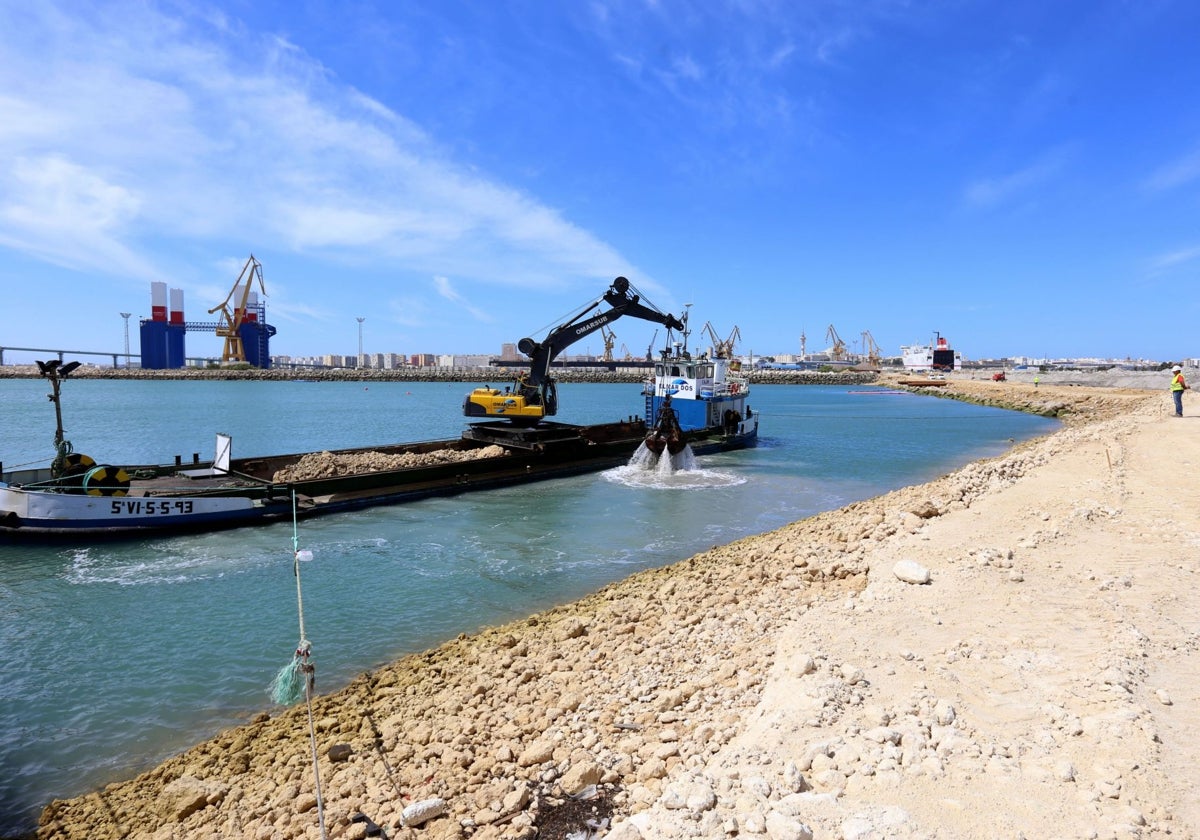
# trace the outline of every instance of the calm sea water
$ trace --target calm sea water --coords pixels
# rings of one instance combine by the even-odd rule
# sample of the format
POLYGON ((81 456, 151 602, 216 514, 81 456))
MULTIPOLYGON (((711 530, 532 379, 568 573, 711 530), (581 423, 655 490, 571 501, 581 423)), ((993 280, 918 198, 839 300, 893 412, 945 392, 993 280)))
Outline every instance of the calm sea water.
MULTIPOLYGON (((315 558, 302 566, 306 635, 314 646, 319 691, 332 691, 375 665, 471 631, 567 602, 641 569, 668 564, 707 548, 938 475, 1056 427, 1054 420, 866 387, 757 386, 751 402, 762 422, 758 449, 698 458, 694 470, 664 476, 626 467, 605 473, 303 521, 298 540, 315 558)), ((291 658, 299 632, 289 524, 202 535, 95 544, 0 547, 0 835, 31 829, 39 809, 52 798, 76 795, 140 770, 270 706, 267 684, 291 658)), ((455 437, 462 428, 461 401, 470 384, 70 381, 63 388, 64 427, 75 448, 103 462, 168 462, 175 456, 211 458, 216 431, 232 434, 235 457, 455 437)), ((0 455, 7 467, 50 460, 55 416, 42 380, 0 380, 0 455)), ((560 420, 590 424, 639 413, 639 385, 562 385, 560 420)))

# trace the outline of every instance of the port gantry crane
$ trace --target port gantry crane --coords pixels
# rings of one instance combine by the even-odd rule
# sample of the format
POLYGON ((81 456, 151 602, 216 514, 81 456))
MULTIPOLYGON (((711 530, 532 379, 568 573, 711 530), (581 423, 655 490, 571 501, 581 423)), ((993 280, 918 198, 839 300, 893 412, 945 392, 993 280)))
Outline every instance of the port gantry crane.
POLYGON ((845 343, 837 332, 833 324, 830 324, 827 329, 826 340, 831 342, 830 355, 833 360, 840 361, 845 357, 846 349, 845 343))
POLYGON ((604 343, 604 350, 602 360, 608 362, 613 361, 613 349, 615 345, 616 339, 615 333, 606 326, 601 328, 601 332, 604 343))
POLYGON ((882 358, 881 349, 874 339, 869 330, 864 330, 861 335, 863 351, 869 364, 879 366, 882 362, 882 358))
POLYGON ((727 338, 723 340, 719 337, 711 322, 706 322, 702 332, 707 332, 713 342, 713 350, 716 358, 732 359, 734 355, 734 349, 737 341, 741 339, 740 330, 735 324, 733 329, 727 338))
POLYGON ((219 336, 225 339, 221 363, 234 362, 246 362, 246 356, 240 329, 247 320, 254 320, 258 313, 247 313, 248 301, 255 279, 264 297, 266 296, 261 263, 251 254, 234 285, 223 302, 208 310, 209 314, 221 313, 215 332, 219 336), (233 310, 229 308, 233 300, 233 310))
POLYGON ((659 329, 656 329, 648 346, 645 357, 645 361, 649 362, 653 362, 653 349, 659 329))

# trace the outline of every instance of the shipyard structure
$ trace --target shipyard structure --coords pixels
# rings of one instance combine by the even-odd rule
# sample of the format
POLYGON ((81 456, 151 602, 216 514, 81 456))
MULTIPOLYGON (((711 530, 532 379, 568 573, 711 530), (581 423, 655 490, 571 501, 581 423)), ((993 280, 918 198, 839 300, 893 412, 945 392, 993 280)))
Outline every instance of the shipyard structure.
POLYGON ((190 332, 213 333, 225 339, 221 361, 222 365, 243 364, 267 370, 271 365, 269 341, 276 333, 276 328, 266 323, 265 307, 252 287, 254 280, 262 289, 261 265, 251 256, 238 280, 224 302, 209 310, 209 314, 220 313, 217 321, 189 321, 185 318, 182 289, 168 289, 166 282, 151 282, 151 318, 140 320, 141 364, 142 369, 178 369, 186 366, 185 333, 190 332))

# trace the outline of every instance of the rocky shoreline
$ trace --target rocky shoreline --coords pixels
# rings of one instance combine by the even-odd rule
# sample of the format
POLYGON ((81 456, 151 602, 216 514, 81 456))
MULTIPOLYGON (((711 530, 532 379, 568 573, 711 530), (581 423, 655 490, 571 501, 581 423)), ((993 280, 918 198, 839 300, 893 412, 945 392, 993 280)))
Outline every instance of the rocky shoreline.
MULTIPOLYGON (((246 381, 379 382, 513 382, 519 369, 511 368, 410 368, 391 370, 336 368, 294 370, 280 369, 189 368, 162 370, 84 366, 73 372, 72 379, 152 380, 246 381)), ((870 384, 878 378, 875 372, 838 371, 834 372, 766 370, 753 372, 752 381, 764 384, 810 384, 843 385, 870 384)), ((561 382, 616 383, 642 383, 652 374, 652 367, 606 370, 598 365, 594 368, 554 368, 554 376, 561 382)), ((36 365, 0 365, 0 378, 40 378, 36 365)))
MULTIPOLYGON (((1165 396, 1141 391, 954 380, 939 395, 1063 417, 1065 429, 931 482, 847 506, 626 579, 578 601, 384 665, 312 703, 328 836, 360 839, 377 825, 391 838, 557 838, 601 824, 595 835, 627 840, 754 836, 776 840, 947 837, 1179 837, 1200 833, 1189 781, 1171 770, 1195 765, 1200 721, 1195 677, 1200 671, 1194 564, 1173 561, 1200 530, 1196 481, 1184 474, 1163 475, 1149 452, 1166 441, 1177 459, 1200 459, 1200 435, 1164 414, 1165 396), (1166 493, 1179 530, 1160 536, 1151 525, 1166 493)), ((37 838, 319 838, 306 712, 303 705, 235 727, 134 779, 44 809, 37 838)))

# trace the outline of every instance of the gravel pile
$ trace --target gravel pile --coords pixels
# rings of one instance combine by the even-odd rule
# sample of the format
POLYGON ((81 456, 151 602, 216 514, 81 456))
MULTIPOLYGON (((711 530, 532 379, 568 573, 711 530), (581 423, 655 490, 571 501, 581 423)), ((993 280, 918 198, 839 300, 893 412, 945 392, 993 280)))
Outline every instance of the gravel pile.
POLYGON ((463 450, 445 449, 422 453, 407 453, 393 454, 373 452, 335 454, 328 451, 306 454, 293 465, 277 471, 272 478, 275 483, 284 483, 365 473, 386 471, 503 457, 509 453, 502 447, 495 444, 480 448, 463 450))

